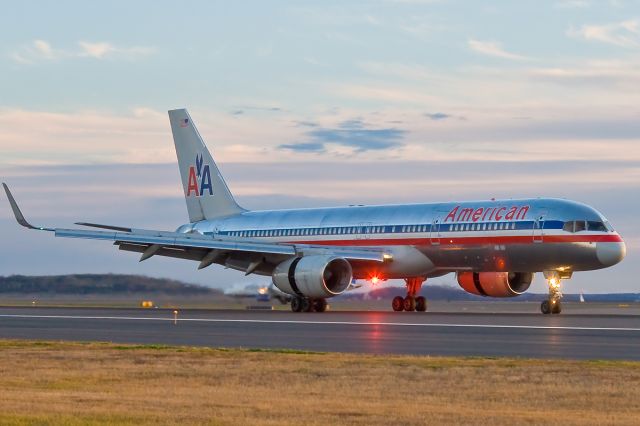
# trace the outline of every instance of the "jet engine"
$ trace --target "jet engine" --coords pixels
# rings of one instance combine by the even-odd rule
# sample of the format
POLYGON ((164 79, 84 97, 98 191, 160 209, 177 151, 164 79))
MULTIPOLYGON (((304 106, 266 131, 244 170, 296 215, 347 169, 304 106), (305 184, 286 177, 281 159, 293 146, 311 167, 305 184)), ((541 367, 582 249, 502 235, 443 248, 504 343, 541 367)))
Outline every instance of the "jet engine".
POLYGON ((274 285, 282 291, 288 294, 316 298, 323 298, 335 296, 344 292, 349 286, 352 280, 352 269, 350 263, 343 258, 327 255, 310 255, 290 259, 278 265, 274 270, 272 277, 274 285))
POLYGON ((492 297, 512 297, 517 296, 525 292, 530 286, 532 282, 534 274, 529 272, 458 272, 457 279, 460 286, 466 291, 473 294, 492 297))

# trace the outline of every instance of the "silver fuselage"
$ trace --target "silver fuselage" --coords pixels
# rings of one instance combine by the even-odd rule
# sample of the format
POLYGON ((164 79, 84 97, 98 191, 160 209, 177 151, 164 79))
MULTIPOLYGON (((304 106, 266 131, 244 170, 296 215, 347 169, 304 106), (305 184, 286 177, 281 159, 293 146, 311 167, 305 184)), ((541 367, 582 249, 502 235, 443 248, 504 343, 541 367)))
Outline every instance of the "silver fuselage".
POLYGON ((535 199, 501 200, 398 205, 366 206, 260 211, 250 211, 218 220, 202 221, 181 226, 178 231, 273 242, 289 242, 328 246, 382 247, 393 256, 393 261, 381 265, 374 270, 369 266, 354 264, 354 277, 406 278, 416 276, 436 276, 455 271, 489 272, 494 271, 533 272, 555 270, 572 272, 605 268, 619 262, 624 257, 626 248, 622 239, 613 229, 603 215, 588 205, 568 200, 539 198, 535 199))

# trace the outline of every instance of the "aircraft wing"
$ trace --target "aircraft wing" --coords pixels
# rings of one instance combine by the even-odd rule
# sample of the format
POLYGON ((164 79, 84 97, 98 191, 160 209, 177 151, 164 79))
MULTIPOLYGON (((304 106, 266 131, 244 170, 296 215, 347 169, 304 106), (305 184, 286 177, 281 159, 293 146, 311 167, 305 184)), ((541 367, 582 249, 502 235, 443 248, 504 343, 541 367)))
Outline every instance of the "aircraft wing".
POLYGON ((90 230, 40 227, 34 226, 25 219, 7 185, 2 183, 17 221, 21 225, 28 228, 53 232, 58 237, 105 240, 111 241, 122 250, 142 253, 140 262, 156 255, 174 257, 200 261, 199 270, 214 263, 222 263, 231 256, 239 260, 245 258, 253 261, 246 270, 247 275, 261 265, 255 258, 268 259, 270 263, 278 263, 293 256, 303 256, 309 254, 330 254, 342 257, 348 260, 360 261, 383 262, 391 259, 382 249, 364 249, 344 247, 333 247, 257 241, 244 238, 232 238, 225 236, 210 236, 197 233, 181 233, 130 228, 81 222, 76 224, 98 228, 105 230, 90 230))

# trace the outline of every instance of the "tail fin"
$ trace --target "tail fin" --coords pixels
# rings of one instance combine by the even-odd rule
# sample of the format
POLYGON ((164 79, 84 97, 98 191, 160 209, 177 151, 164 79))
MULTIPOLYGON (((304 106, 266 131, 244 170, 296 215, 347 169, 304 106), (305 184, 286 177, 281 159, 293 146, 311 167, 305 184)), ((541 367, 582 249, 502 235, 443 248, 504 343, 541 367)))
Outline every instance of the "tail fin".
POLYGON ((211 155, 201 137, 186 109, 177 109, 168 111, 170 120, 189 217, 191 222, 228 216, 240 213, 244 211, 235 201, 211 155))

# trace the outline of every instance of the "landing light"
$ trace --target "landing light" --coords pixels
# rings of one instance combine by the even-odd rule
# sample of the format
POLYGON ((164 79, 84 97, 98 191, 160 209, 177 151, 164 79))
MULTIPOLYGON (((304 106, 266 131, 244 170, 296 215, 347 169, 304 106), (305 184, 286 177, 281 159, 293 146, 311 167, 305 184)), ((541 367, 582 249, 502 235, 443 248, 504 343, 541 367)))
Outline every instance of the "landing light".
POLYGON ((376 276, 375 276, 371 278, 371 283, 375 285, 376 284, 379 282, 379 278, 376 276))

